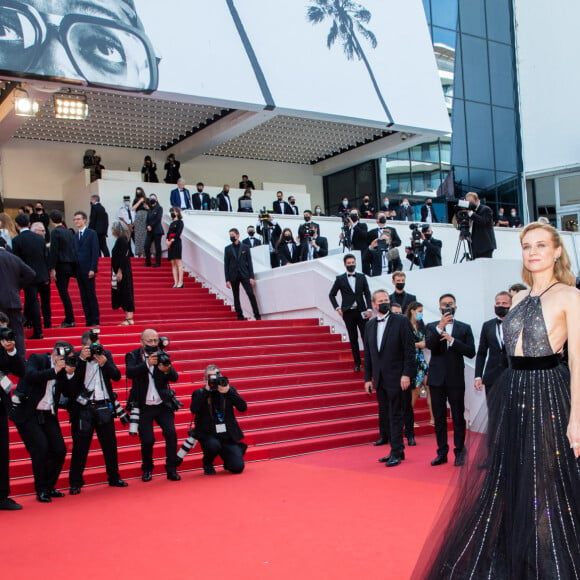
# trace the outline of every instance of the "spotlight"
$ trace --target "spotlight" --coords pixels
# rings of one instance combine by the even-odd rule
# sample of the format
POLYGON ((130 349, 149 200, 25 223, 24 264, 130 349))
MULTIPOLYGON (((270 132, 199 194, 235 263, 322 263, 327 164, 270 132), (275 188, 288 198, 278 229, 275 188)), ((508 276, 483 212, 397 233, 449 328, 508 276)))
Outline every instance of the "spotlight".
POLYGON ((39 112, 39 103, 35 100, 29 97, 27 91, 21 88, 17 88, 18 94, 15 94, 14 99, 14 113, 18 116, 33 117, 39 112))
POLYGON ((88 107, 86 95, 79 95, 63 93, 57 93, 54 97, 55 118, 65 119, 84 120, 88 117, 88 107))

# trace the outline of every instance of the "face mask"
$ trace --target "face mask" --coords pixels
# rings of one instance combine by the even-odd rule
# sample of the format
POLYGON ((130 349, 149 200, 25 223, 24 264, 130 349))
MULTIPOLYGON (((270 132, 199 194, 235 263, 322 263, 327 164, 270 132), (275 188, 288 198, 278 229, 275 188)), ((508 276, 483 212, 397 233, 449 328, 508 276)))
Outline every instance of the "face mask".
POLYGON ((426 240, 430 240, 432 238, 432 234, 430 233, 425 233, 424 235, 426 240))
POLYGON ((384 203, 385 207, 389 207, 389 201, 384 201, 384 203))
POLYGON ((251 238, 252 237, 255 235, 255 231, 251 230, 249 232, 248 230, 248 234, 251 238))
POLYGON ((349 273, 354 273, 356 269, 356 265, 349 265, 345 267, 349 273))
POLYGON ((342 200, 342 205, 345 207, 349 206, 348 205, 348 200, 344 200, 343 202, 342 200))
POLYGON ((289 202, 291 205, 295 205, 295 201, 293 200, 289 202))
POLYGON ((408 202, 404 202, 402 205, 404 206, 402 207, 408 207, 409 205, 409 203, 408 202))
POLYGON ((503 216, 504 214, 504 212, 503 211, 499 211, 498 214, 499 216, 503 216))
POLYGON ((422 321, 423 319, 423 312, 417 312, 415 315, 415 320, 418 321, 422 321))
POLYGON ((383 217, 379 218, 378 222, 381 224, 385 224, 387 220, 386 221, 386 217, 383 217))
POLYGON ((130 202, 124 202, 124 206, 128 208, 129 206, 130 208, 130 202))
POLYGON ((364 204, 368 204, 370 200, 368 199, 364 199, 363 202, 364 204))
POLYGON ((321 209, 319 208, 318 207, 315 211, 316 214, 320 214, 321 213, 321 209))
POLYGON ((511 212, 511 216, 514 217, 516 216, 516 212, 511 212))
POLYGON ((309 217, 311 216, 304 216, 304 218, 305 222, 309 222, 311 218, 309 217))
POLYGON ((236 239, 236 237, 234 236, 230 236, 230 241, 233 243, 235 243, 236 239))
POLYGON ((425 204, 429 207, 433 206, 432 205, 432 203, 430 202, 428 202, 425 204))
POLYGON ((405 286, 405 283, 404 283, 398 282, 400 283, 396 283, 395 286, 397 290, 403 290, 405 286))
POLYGON ((292 237, 291 239, 291 235, 287 235, 289 234, 285 235, 285 238, 287 241, 291 241, 292 237))
POLYGON ((353 222, 357 222, 358 220, 358 215, 356 214, 352 214, 351 213, 350 218, 353 222))
POLYGON ((175 213, 171 212, 170 215, 171 218, 174 219, 175 219, 176 215, 175 213))
POLYGON ((494 310, 497 317, 504 318, 507 314, 509 310, 509 307, 501 306, 495 306, 494 310))
POLYGON ((390 303, 385 302, 378 305, 378 310, 380 314, 384 315, 390 312, 390 307, 391 309, 390 303))
POLYGON ((157 203, 157 200, 153 199, 150 199, 149 202, 149 204, 153 206, 154 205, 157 203))

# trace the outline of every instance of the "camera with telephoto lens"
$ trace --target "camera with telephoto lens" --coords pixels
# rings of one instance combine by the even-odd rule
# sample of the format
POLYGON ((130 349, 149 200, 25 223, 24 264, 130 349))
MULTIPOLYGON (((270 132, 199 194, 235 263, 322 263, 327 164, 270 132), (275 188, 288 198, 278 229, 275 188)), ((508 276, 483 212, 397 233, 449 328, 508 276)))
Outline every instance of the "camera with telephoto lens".
POLYGON ((113 393, 113 399, 114 413, 120 420, 123 425, 128 425, 130 421, 130 415, 121 405, 118 400, 118 395, 115 393, 113 393))
POLYGON ((219 386, 224 387, 228 386, 229 382, 228 383, 228 378, 224 376, 218 371, 213 375, 208 375, 208 385, 212 391, 216 391, 219 386))
POLYGON ((188 429, 188 436, 183 443, 181 447, 177 453, 178 461, 178 467, 182 462, 186 455, 194 448, 197 443, 197 439, 195 437, 195 429, 188 429))
POLYGON ((423 227, 416 223, 413 223, 408 226, 411 230, 411 244, 408 248, 412 250, 416 250, 420 248, 422 244, 422 236, 421 231, 423 227))
POLYGON ((170 409, 176 412, 177 411, 184 406, 182 402, 177 398, 176 393, 173 389, 168 389, 168 395, 169 395, 166 402, 170 409))
POLYGON ((259 216, 258 218, 260 222, 267 223, 270 221, 270 213, 265 209, 267 208, 263 207, 259 210, 259 216))
POLYGON ((140 414, 140 409, 134 406, 131 410, 129 420, 129 435, 137 435, 138 433, 140 414))
POLYGON ((147 356, 157 355, 158 359, 158 363, 165 366, 169 366, 171 363, 170 355, 164 350, 169 344, 170 342, 168 338, 164 336, 160 336, 159 340, 157 345, 150 346, 146 345, 144 349, 147 356))
POLYGON ((67 346, 60 346, 55 348, 57 356, 63 357, 66 366, 74 368, 78 365, 78 358, 75 354, 73 349, 67 346))
POLYGON ((15 335, 13 331, 8 327, 0 327, 0 340, 11 341, 15 341, 15 335))

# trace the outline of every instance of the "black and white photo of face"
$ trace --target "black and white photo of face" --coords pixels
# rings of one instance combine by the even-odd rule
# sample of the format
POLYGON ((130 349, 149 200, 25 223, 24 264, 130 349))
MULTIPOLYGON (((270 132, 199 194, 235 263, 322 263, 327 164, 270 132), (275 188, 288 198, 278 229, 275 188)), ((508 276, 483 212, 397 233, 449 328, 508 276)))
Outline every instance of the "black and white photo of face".
POLYGON ((0 70, 9 71, 61 79, 82 80, 90 85, 105 86, 150 92, 157 88, 158 76, 156 56, 135 10, 133 0, 101 0, 97 1, 61 0, 5 0, 0 5, 0 70))

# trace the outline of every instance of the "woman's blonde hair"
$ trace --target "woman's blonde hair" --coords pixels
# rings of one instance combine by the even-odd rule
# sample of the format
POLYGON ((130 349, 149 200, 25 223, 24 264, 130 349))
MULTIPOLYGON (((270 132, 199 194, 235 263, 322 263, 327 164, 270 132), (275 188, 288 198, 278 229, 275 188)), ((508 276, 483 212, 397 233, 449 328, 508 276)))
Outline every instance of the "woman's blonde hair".
MULTIPOLYGON (((568 254, 558 231, 552 226, 548 224, 540 222, 532 222, 525 227, 520 234, 520 241, 521 243, 528 232, 538 229, 542 229, 550 234, 555 247, 561 249, 561 254, 554 264, 554 276, 558 281, 567 285, 574 286, 576 279, 571 269, 571 263, 568 254)), ((522 269, 522 278, 525 284, 532 287, 533 283, 533 274, 523 266, 522 269)))
POLYGON ((14 222, 10 215, 6 213, 0 213, 0 229, 4 229, 8 231, 10 238, 14 238, 18 233, 14 224, 14 222))

